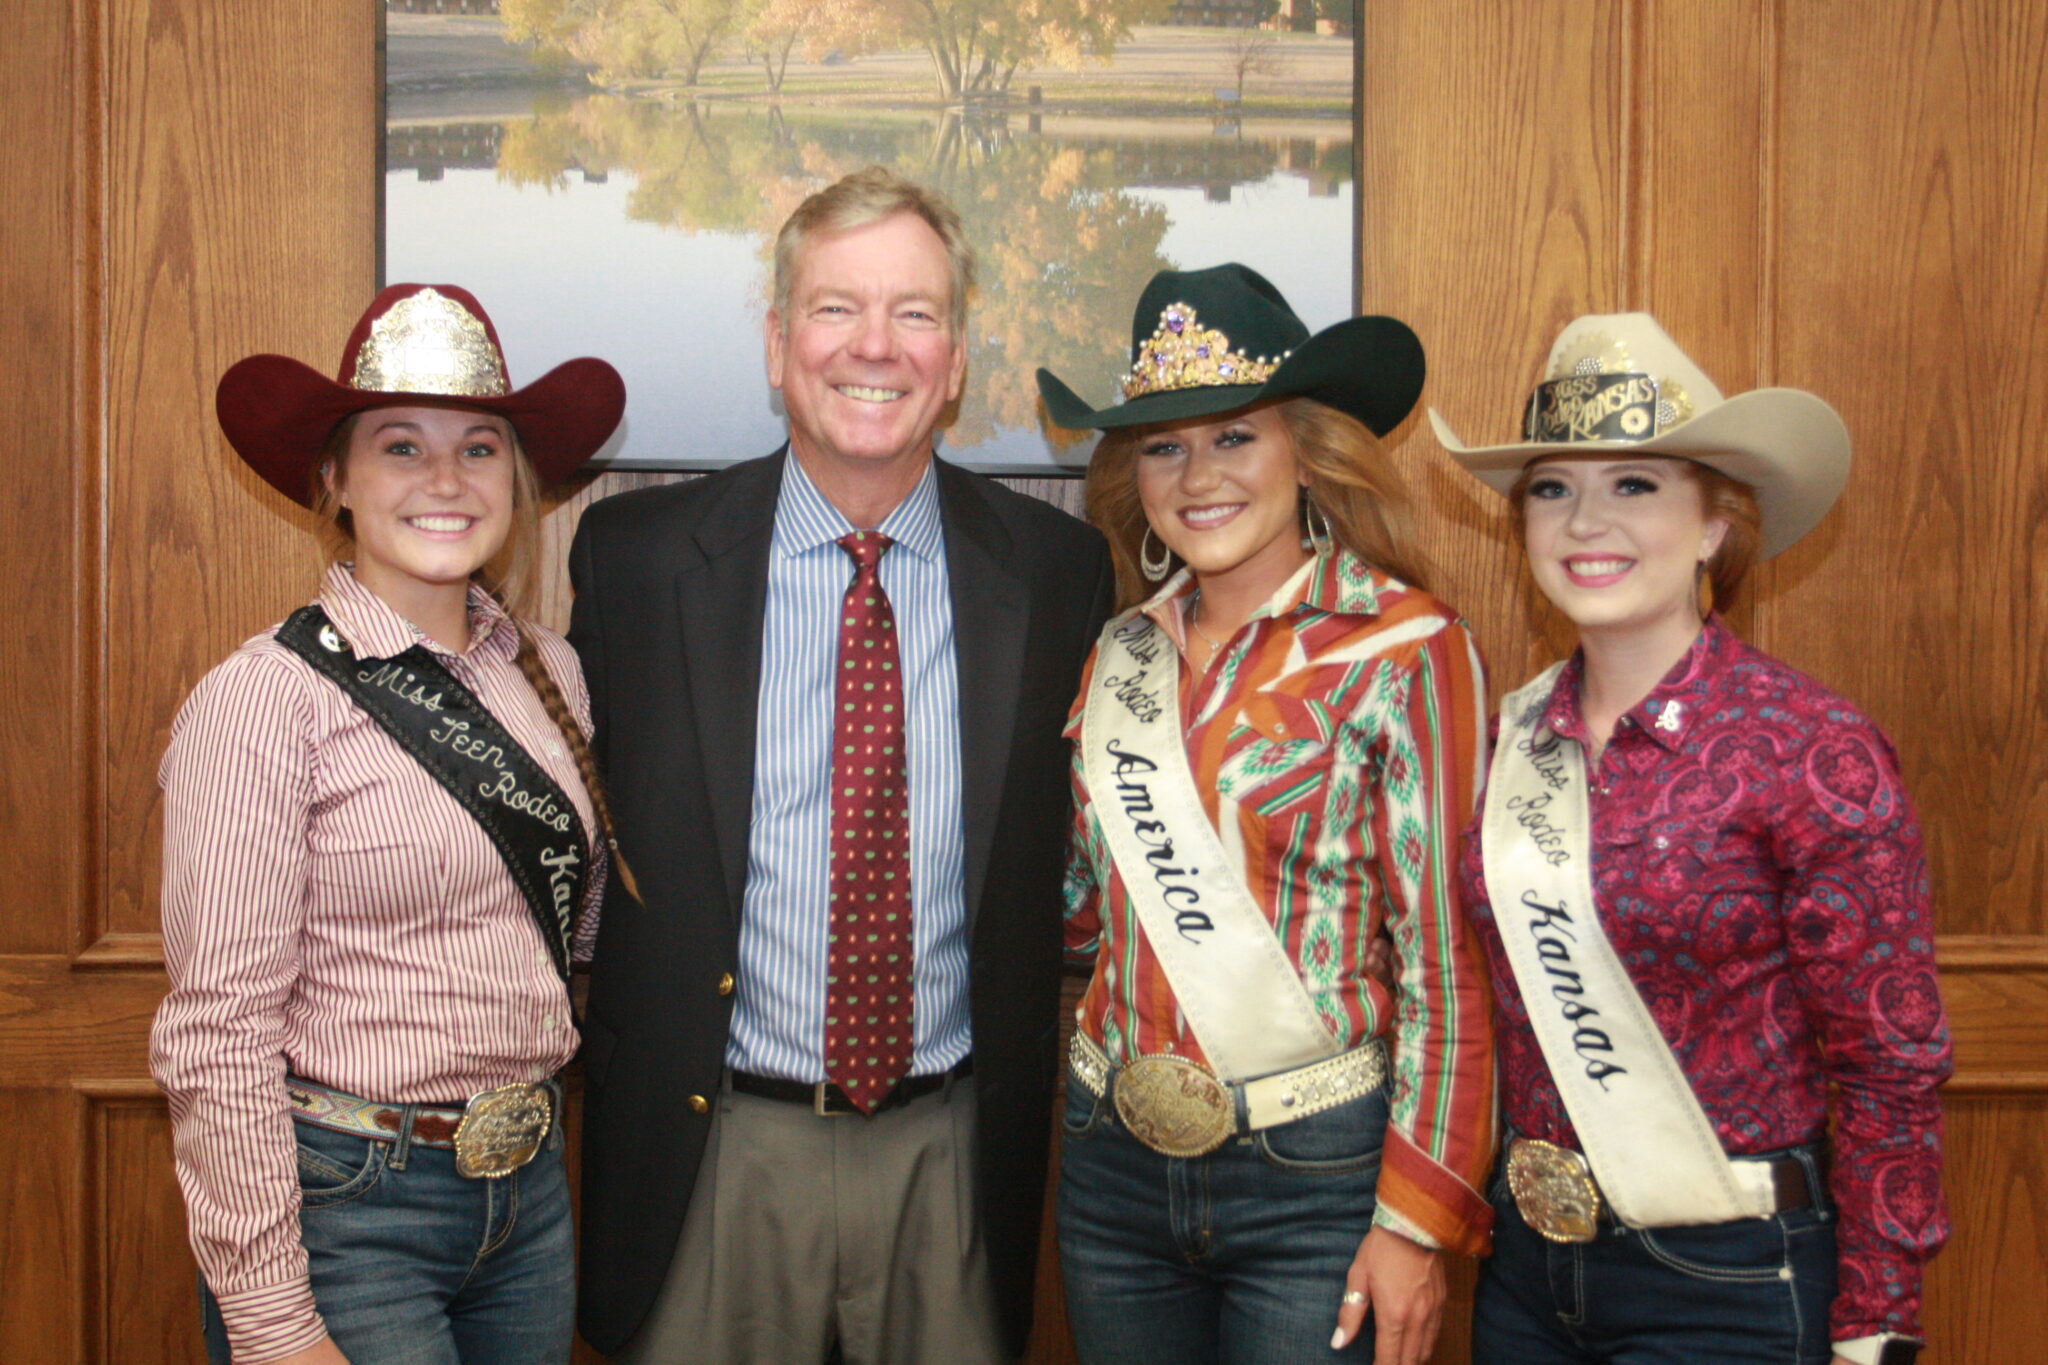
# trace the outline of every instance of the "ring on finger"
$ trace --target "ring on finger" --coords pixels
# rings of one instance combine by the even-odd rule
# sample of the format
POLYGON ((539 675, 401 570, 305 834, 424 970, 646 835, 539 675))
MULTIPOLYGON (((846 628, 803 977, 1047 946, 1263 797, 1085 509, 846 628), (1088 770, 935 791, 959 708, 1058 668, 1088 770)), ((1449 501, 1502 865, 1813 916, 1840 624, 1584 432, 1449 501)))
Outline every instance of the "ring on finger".
POLYGON ((1353 1289, 1345 1292, 1342 1297, 1342 1303, 1346 1306, 1367 1303, 1368 1295, 1363 1291, 1353 1289))

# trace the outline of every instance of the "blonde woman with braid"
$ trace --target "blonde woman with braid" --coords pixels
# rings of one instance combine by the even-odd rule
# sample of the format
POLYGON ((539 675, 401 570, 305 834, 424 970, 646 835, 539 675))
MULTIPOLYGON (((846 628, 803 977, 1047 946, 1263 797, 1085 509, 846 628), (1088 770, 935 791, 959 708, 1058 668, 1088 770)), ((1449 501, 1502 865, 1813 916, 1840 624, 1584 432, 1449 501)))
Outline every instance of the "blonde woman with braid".
POLYGON ((337 552, 314 604, 247 642, 199 683, 179 715, 160 775, 165 795, 164 940, 171 987, 152 1032, 152 1071, 170 1099, 175 1156, 201 1275, 210 1360, 301 1365, 556 1365, 569 1359, 574 1308, 573 1248, 555 1075, 577 1051, 578 1032, 566 984, 608 874, 632 892, 586 741, 589 703, 575 656, 560 636, 518 615, 531 595, 538 489, 583 465, 618 425, 625 389, 608 363, 578 358, 513 391, 491 321, 467 292, 450 286, 395 285, 381 292, 350 335, 337 381, 279 355, 248 357, 222 377, 216 411, 234 450, 267 482, 318 513, 337 552))

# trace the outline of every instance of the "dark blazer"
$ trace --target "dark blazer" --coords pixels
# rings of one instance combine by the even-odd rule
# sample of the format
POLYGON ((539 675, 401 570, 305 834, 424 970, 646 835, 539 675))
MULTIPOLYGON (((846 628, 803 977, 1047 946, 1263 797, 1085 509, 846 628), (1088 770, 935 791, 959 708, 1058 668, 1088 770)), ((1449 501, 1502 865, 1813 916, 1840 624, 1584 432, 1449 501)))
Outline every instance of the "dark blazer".
MULTIPOLYGON (((706 1104, 718 1094, 733 1002, 720 979, 738 971, 738 932, 746 871, 768 557, 784 453, 691 482, 615 495, 585 512, 570 556, 576 596, 570 637, 583 659, 618 837, 647 903, 609 895, 597 941, 585 1029, 580 1329, 599 1350, 616 1351, 641 1326, 672 1261, 711 1121, 706 1104)), ((1056 1066, 1063 857, 1070 817, 1069 754, 1061 733, 1086 653, 1112 608, 1114 583, 1105 541, 1065 512, 940 461, 937 466, 958 663, 973 1056, 979 1139, 977 1187, 1005 1343, 1019 1353, 1029 1330, 1056 1066)))

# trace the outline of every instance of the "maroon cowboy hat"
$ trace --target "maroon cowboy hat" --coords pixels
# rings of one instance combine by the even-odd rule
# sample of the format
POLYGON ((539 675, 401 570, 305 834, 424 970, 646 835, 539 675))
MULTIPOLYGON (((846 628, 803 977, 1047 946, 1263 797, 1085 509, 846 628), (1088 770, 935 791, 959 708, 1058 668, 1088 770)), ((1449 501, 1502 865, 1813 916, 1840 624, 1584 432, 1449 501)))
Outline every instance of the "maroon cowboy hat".
POLYGON ((523 389, 511 390, 496 329, 473 295, 457 286, 394 284, 381 290, 351 332, 335 380, 290 357, 266 354, 245 358, 228 369, 217 385, 216 410, 220 425, 240 457, 272 486, 301 505, 311 505, 313 468, 336 425, 353 413, 390 406, 458 406, 496 414, 510 421, 540 483, 553 484, 577 469, 600 449, 621 421, 625 400, 624 382, 610 363, 590 357, 568 360, 523 389))

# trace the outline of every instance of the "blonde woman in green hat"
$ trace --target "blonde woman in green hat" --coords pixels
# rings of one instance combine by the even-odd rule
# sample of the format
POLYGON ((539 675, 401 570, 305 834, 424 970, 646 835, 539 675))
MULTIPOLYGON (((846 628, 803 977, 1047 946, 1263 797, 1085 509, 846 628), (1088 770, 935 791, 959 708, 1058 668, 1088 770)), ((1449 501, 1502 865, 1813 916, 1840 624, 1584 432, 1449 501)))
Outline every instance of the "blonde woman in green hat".
POLYGON ((1700 601, 1726 602, 1754 560, 1784 551, 1820 522, 1843 488, 1850 462, 1848 431, 1827 403, 1795 389, 1762 389, 1727 399, 1646 313, 1579 318, 1559 337, 1516 444, 1470 449, 1432 412, 1439 437, 1460 463, 1511 500, 1537 584, 1578 629, 1579 649, 1503 701, 1483 816, 1468 834, 1462 868, 1466 902, 1491 960, 1507 1136, 1493 1255, 1482 1268, 1475 1308, 1474 1359, 1523 1362, 1786 1361, 1905 1365, 1918 1348, 1921 1265, 1944 1240, 1936 1087, 1950 1072, 1950 1045, 1934 971, 1928 880, 1921 839, 1890 742, 1853 704, 1745 643, 1700 601))
POLYGON ((1454 900, 1454 847, 1478 780, 1484 689, 1478 658, 1456 613, 1420 588, 1404 532, 1404 498, 1379 442, 1411 410, 1425 374, 1422 349, 1407 326, 1386 317, 1354 318, 1313 336, 1263 277, 1238 264, 1156 276, 1139 299, 1121 405, 1095 410, 1044 370, 1038 382, 1055 423, 1104 431, 1087 473, 1089 516, 1110 539, 1124 599, 1092 655, 1074 712, 1076 821, 1067 884, 1069 951, 1093 969, 1070 1051, 1058 1223, 1070 1318, 1083 1362, 1423 1361, 1433 1345, 1444 1293, 1443 1252, 1482 1252, 1492 1216, 1479 1192, 1493 1155, 1491 1053, 1479 959, 1454 900), (1392 987, 1366 971, 1369 945, 1384 932, 1393 943, 1392 987))

